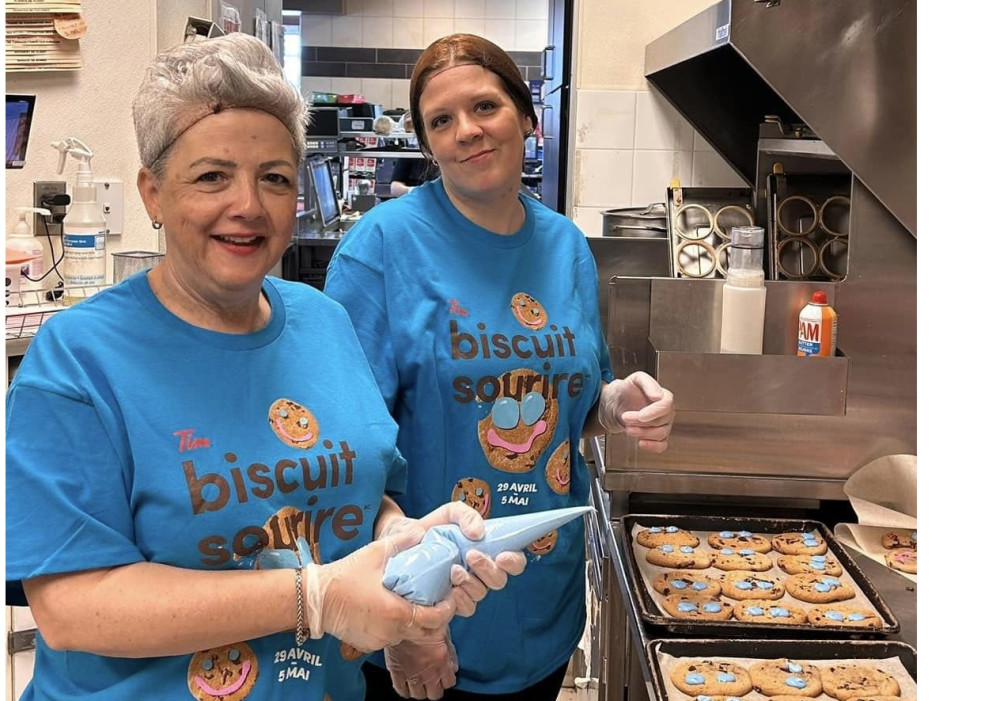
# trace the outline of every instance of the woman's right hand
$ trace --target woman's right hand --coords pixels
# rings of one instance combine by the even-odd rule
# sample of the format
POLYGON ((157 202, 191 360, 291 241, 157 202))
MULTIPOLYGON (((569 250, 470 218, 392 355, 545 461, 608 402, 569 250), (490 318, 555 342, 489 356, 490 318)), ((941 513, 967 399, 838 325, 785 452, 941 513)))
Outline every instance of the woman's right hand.
POLYGON ((303 571, 303 586, 307 624, 314 639, 327 633, 364 652, 376 651, 404 640, 423 640, 442 636, 442 630, 455 614, 456 607, 453 595, 434 606, 421 606, 412 603, 385 588, 382 583, 385 566, 390 557, 418 543, 423 535, 423 529, 407 528, 373 542, 341 559, 325 565, 310 564, 303 571))

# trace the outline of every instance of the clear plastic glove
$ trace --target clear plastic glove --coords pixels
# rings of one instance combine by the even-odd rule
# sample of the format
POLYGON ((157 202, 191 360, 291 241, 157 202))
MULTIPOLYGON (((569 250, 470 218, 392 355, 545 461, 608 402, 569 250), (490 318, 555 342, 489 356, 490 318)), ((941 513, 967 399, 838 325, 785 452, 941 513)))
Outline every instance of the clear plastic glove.
MULTIPOLYGON (((501 553, 495 560, 480 552, 474 550, 469 552, 466 558, 469 571, 456 564, 452 567, 451 578, 457 615, 467 617, 474 615, 477 603, 485 597, 489 590, 499 590, 506 586, 508 577, 521 574, 526 566, 526 556, 522 551, 501 553)), ((462 502, 455 501, 441 506, 420 519, 398 518, 385 527, 380 538, 413 530, 422 532, 431 527, 450 524, 458 525, 463 534, 471 540, 481 540, 484 534, 483 517, 474 509, 462 502)))
POLYGON ((393 688, 399 696, 405 698, 437 700, 442 697, 445 690, 455 685, 458 665, 456 652, 447 629, 445 629, 443 636, 419 641, 404 641, 385 649, 386 664, 392 680, 393 688))
POLYGON ((312 639, 327 633, 362 651, 369 652, 406 640, 429 640, 441 637, 442 631, 454 615, 456 607, 455 597, 451 596, 432 607, 413 604, 385 588, 381 581, 387 560, 395 554, 418 543, 423 535, 423 529, 408 527, 383 537, 339 560, 325 565, 310 564, 304 569, 303 580, 306 620, 312 639))
POLYGON ((630 437, 637 438, 642 449, 658 452, 666 450, 675 415, 672 393, 658 384, 656 380, 642 371, 633 373, 624 379, 615 380, 603 387, 599 401, 598 420, 607 432, 612 434, 624 432, 630 437))

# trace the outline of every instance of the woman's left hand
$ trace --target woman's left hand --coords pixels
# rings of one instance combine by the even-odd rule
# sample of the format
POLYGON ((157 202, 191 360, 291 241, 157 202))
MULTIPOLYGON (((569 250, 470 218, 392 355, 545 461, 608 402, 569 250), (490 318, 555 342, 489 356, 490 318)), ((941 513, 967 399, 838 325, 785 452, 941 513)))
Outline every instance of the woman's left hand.
POLYGON ((674 419, 673 394, 658 384, 656 380, 642 371, 633 373, 624 379, 615 380, 603 387, 599 401, 598 416, 600 423, 608 433, 624 433, 630 437, 638 439, 640 448, 660 453, 666 450, 674 419))
MULTIPOLYGON (((500 590, 506 586, 508 577, 521 574, 526 566, 526 557, 523 551, 500 553, 495 559, 473 549, 466 556, 468 570, 459 565, 453 565, 451 575, 452 591, 456 607, 456 615, 468 617, 473 615, 479 601, 483 599, 490 590, 500 590)), ((395 519, 382 530, 379 538, 411 528, 425 531, 435 526, 456 524, 467 538, 476 542, 484 537, 485 530, 483 518, 477 511, 466 504, 456 501, 439 507, 422 518, 416 519, 404 517, 395 519)))

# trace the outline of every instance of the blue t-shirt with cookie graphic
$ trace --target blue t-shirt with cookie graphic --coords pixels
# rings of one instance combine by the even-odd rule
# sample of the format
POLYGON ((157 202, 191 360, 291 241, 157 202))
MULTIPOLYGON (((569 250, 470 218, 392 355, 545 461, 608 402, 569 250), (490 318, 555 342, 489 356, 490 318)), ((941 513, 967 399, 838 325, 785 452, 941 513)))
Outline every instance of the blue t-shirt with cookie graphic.
MULTIPOLYGON (((395 447, 397 428, 385 406, 344 308, 305 285, 267 278, 263 286, 272 310, 267 326, 252 334, 221 334, 184 323, 161 306, 142 273, 52 318, 39 330, 8 392, 6 410, 7 581, 150 561, 198 571, 288 567, 312 561, 331 562, 369 543, 383 493, 405 487, 405 465, 395 447)), ((184 655, 139 659, 112 658, 83 652, 54 650, 38 637, 33 679, 22 699, 95 700, 154 698, 181 701, 248 701, 274 699, 351 701, 364 697, 361 662, 329 635, 297 647, 292 631, 184 655)), ((252 618, 267 602, 248 601, 244 615, 252 618)))
MULTIPOLYGON (((370 360, 384 398, 400 426, 399 447, 408 464, 408 490, 398 501, 409 516, 421 516, 449 500, 462 499, 488 518, 587 504, 589 495, 587 470, 578 448, 586 416, 597 401, 602 381, 613 380, 598 311, 596 264, 583 235, 569 220, 522 195, 526 216, 521 231, 501 236, 470 223, 449 201, 438 179, 367 213, 341 243, 327 273, 326 292, 346 307, 370 360)), ((526 573, 510 579, 505 590, 488 594, 471 619, 455 618, 450 626, 459 658, 458 688, 480 693, 511 693, 534 684, 565 664, 580 639, 585 621, 584 590, 584 523, 578 519, 532 544, 526 573)))

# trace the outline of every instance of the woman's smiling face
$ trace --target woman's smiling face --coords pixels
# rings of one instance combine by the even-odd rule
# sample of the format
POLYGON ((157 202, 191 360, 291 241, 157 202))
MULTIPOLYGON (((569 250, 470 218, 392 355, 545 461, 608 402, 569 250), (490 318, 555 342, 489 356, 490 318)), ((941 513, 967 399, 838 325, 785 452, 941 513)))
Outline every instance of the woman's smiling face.
POLYGON ((264 112, 248 109, 230 109, 202 118, 178 138, 169 154, 162 180, 140 179, 140 187, 149 212, 163 223, 168 244, 164 264, 185 286, 207 299, 243 294, 258 294, 263 277, 277 262, 289 244, 293 232, 297 194, 297 162, 289 132, 279 120, 264 112))
POLYGON ((425 128, 428 147, 440 167, 443 181, 449 193, 465 200, 489 200, 519 189, 523 162, 525 134, 533 129, 530 118, 522 114, 506 91, 500 76, 478 65, 460 64, 444 68, 427 80, 420 98, 420 112, 425 128))

